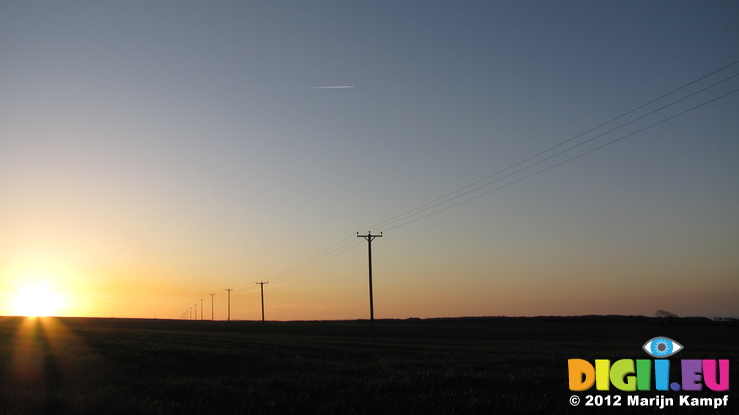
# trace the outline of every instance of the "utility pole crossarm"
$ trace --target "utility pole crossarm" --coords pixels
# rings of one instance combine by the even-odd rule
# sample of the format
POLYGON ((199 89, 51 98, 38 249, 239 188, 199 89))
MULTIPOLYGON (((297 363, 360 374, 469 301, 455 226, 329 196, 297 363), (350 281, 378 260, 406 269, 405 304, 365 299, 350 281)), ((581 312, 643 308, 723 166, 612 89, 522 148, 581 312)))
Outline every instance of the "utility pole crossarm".
POLYGON ((361 237, 366 239, 368 242, 372 242, 370 241, 373 240, 377 237, 382 237, 382 232, 378 235, 372 235, 369 231, 367 235, 360 235, 358 231, 357 233, 357 237, 361 237))

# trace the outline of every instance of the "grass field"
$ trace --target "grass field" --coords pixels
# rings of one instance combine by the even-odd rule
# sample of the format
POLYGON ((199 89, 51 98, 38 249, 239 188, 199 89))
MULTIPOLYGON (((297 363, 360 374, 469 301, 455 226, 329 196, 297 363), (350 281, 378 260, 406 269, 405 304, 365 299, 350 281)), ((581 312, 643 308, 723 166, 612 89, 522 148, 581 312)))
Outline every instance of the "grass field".
MULTIPOLYGON (((640 347, 649 339, 658 335, 674 338, 686 348, 674 359, 731 359, 734 365, 739 354, 738 322, 717 322, 701 319, 669 319, 612 317, 486 318, 376 321, 376 341, 370 341, 368 321, 304 322, 230 322, 73 318, 0 318, 0 414, 68 413, 72 414, 289 413, 422 413, 426 414, 515 413, 627 412, 638 408, 571 407, 567 378, 567 358, 648 359, 640 347)), ((728 412, 737 413, 736 398, 730 395, 728 412)), ((722 396, 726 394, 706 391, 695 394, 702 397, 722 396)), ((693 413, 714 413, 712 408, 694 408, 693 413)), ((731 370, 731 385, 737 385, 736 369, 731 370)), ((643 396, 654 396, 655 392, 639 392, 643 396)))

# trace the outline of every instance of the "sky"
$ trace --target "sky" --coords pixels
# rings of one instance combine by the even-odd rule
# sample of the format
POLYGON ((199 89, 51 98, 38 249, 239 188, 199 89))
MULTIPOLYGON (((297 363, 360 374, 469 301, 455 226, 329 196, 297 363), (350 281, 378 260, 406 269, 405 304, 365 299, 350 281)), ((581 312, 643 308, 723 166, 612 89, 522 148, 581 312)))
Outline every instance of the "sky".
POLYGON ((261 319, 259 280, 264 282, 266 320, 368 319, 368 242, 356 234, 383 233, 371 243, 375 318, 613 314, 650 315, 661 309, 683 316, 739 317, 739 92, 739 24, 739 3, 727 1, 582 1, 357 2, 335 1, 188 1, 30 2, 10 0, 0 4, 0 260, 0 315, 32 313, 34 301, 46 306, 44 313, 68 316, 179 318, 227 318, 228 287, 231 291, 231 319, 261 319))

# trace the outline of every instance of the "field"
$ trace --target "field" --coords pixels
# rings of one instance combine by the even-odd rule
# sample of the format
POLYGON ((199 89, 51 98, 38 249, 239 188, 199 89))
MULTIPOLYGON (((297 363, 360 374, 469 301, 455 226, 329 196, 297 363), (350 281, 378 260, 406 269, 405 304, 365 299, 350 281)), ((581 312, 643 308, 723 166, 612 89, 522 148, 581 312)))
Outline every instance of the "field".
MULTIPOLYGON (((663 319, 639 317, 588 317, 488 318, 384 320, 375 321, 375 342, 369 339, 369 321, 295 322, 230 322, 79 318, 38 318, 0 317, 0 414, 67 413, 74 414, 287 413, 422 413, 426 414, 630 412, 638 408, 572 407, 569 402, 567 358, 649 359, 640 346, 656 335, 671 337, 686 347, 674 359, 731 359, 734 366, 739 353, 739 325, 736 321, 716 322, 705 319, 663 319)), ((683 413, 714 413, 713 408, 666 408, 683 413)), ((729 390, 729 407, 722 410, 737 414, 736 397, 729 390)), ((728 393, 704 391, 693 394, 702 397, 721 397, 728 393)), ((730 385, 737 385, 737 371, 732 367, 730 385)), ((640 392, 640 396, 655 396, 655 392, 640 392)), ((610 395, 626 393, 611 389, 610 395)))

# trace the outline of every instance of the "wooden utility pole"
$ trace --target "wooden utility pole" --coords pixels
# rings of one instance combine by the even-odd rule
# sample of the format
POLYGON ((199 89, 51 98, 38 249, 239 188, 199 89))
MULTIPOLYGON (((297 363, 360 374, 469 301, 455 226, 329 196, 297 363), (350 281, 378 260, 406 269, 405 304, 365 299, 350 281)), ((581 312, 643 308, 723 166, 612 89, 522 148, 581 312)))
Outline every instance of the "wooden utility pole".
POLYGON ((224 289, 228 292, 228 321, 230 321, 230 294, 233 289, 231 288, 226 288, 228 289, 224 289))
POLYGON ((255 283, 258 284, 261 286, 261 293, 262 313, 262 322, 266 321, 265 320, 264 313, 264 293, 263 288, 264 284, 268 284, 268 280, 267 282, 263 281, 255 283))
POLYGON ((369 270, 369 289, 370 307, 371 337, 374 341, 374 317, 373 294, 372 266, 372 257, 371 242, 377 237, 382 237, 382 232, 378 235, 373 235, 369 231, 367 235, 360 235, 357 231, 357 237, 361 237, 368 241, 368 246, 369 270))

